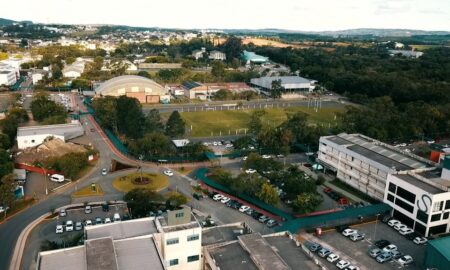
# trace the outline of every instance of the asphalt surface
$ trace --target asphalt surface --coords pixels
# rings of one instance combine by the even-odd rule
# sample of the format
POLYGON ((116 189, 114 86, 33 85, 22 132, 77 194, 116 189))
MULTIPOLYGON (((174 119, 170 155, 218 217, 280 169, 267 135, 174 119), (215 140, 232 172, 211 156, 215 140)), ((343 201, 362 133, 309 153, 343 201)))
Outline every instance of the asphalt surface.
POLYGON ((180 112, 198 112, 203 111, 226 110, 242 110, 257 109, 276 108, 299 107, 312 107, 319 106, 322 108, 337 108, 345 106, 347 103, 340 102, 337 98, 328 96, 320 99, 320 103, 316 100, 272 100, 274 99, 245 101, 242 106, 238 107, 236 106, 239 101, 226 101, 202 103, 176 104, 155 105, 149 106, 147 105, 142 108, 145 113, 153 109, 158 109, 160 113, 164 113, 171 112, 176 110, 180 112))

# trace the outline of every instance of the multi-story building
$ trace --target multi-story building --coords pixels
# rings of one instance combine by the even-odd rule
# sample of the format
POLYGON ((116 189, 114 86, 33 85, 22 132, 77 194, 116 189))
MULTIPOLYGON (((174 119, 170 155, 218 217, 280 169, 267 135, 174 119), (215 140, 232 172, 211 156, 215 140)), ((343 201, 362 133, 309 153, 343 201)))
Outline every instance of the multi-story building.
POLYGON ((370 138, 360 134, 349 134, 343 133, 338 135, 320 137, 319 146, 318 161, 327 168, 336 172, 336 176, 344 182, 376 199, 380 200, 384 199, 385 192, 388 175, 406 171, 434 168, 433 167, 435 163, 409 153, 404 152, 392 146, 370 138))
POLYGON ((226 54, 222 52, 218 51, 214 51, 216 50, 209 52, 209 59, 214 60, 219 60, 223 61, 226 60, 226 54))
POLYGON ((201 227, 193 215, 189 206, 178 210, 170 211, 165 215, 158 217, 152 217, 92 226, 85 228, 85 245, 69 248, 43 252, 39 253, 36 270, 44 270, 64 269, 69 270, 91 269, 102 270, 136 269, 175 270, 179 269, 196 270, 201 270, 201 227))
POLYGON ((16 83, 17 79, 15 70, 11 69, 7 70, 8 69, 2 69, 4 70, 0 70, 0 85, 6 85, 8 86, 13 85, 16 83))
POLYGON ((443 168, 435 168, 430 170, 402 172, 388 175, 386 188, 384 198, 384 202, 390 205, 393 209, 393 216, 405 224, 410 227, 426 236, 450 232, 450 155, 444 159, 443 168))

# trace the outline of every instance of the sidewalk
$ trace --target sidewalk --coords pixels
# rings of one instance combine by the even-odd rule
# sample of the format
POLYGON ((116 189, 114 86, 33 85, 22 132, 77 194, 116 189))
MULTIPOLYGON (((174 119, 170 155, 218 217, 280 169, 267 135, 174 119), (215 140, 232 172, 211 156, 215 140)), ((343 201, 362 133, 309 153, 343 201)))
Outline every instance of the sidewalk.
POLYGON ((363 203, 368 204, 370 203, 354 195, 353 194, 338 187, 329 181, 326 181, 323 185, 332 189, 355 202, 365 202, 363 203))

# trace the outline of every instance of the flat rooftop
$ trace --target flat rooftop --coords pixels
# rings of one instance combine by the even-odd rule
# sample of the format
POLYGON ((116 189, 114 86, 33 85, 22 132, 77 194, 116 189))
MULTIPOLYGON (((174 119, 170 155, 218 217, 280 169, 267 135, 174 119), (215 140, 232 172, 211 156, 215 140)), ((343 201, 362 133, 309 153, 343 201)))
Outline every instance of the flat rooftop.
MULTIPOLYGON (((415 186, 432 194, 437 194, 445 192, 447 191, 445 191, 432 185, 428 183, 423 181, 419 178, 409 174, 395 174, 395 176, 415 186)), ((440 182, 436 182, 436 184, 441 184, 440 182)), ((428 179, 432 182, 433 180, 428 179)))
POLYGON ((93 226, 89 226, 85 228, 86 234, 87 239, 93 239, 106 237, 110 237, 114 240, 116 240, 134 237, 148 235, 158 232, 154 222, 154 218, 142 218, 140 219, 130 220, 99 225, 93 226))
POLYGON ((325 139, 334 143, 344 146, 348 149, 378 163, 390 168, 395 167, 397 171, 405 170, 422 169, 432 167, 431 162, 429 163, 425 160, 415 155, 404 153, 399 150, 380 142, 358 134, 350 134, 342 133, 337 135, 326 137, 325 139))
POLYGON ((286 235, 280 236, 268 236, 264 238, 271 246, 282 258, 289 266, 292 269, 319 269, 319 267, 315 265, 311 259, 303 252, 301 247, 296 246, 295 242, 286 235))
POLYGON ((164 264, 159 254, 154 241, 153 237, 149 236, 144 236, 135 238, 122 240, 114 241, 114 245, 117 258, 118 266, 120 270, 138 270, 143 269, 160 270, 164 270, 164 264))
POLYGON ((170 232, 188 229, 191 229, 200 227, 199 223, 197 221, 194 216, 190 211, 189 213, 190 217, 190 221, 186 223, 182 224, 174 225, 169 225, 167 212, 163 216, 157 217, 157 218, 162 227, 163 232, 170 232))
POLYGON ((202 246, 231 241, 233 241, 237 240, 239 236, 246 233, 246 229, 242 226, 241 225, 238 225, 234 226, 218 226, 214 227, 206 228, 202 230, 202 246))
POLYGON ((230 244, 216 248, 210 251, 211 255, 221 270, 259 270, 253 262, 249 255, 241 246, 238 242, 235 242, 230 244))
POLYGON ((88 270, 118 270, 118 268, 114 246, 112 238, 99 238, 101 239, 88 240, 85 242, 86 260, 88 270))
POLYGON ((77 247, 55 250, 43 252, 40 253, 40 259, 38 267, 39 270, 52 270, 56 269, 73 270, 87 270, 86 258, 85 253, 85 246, 77 246, 77 247))
POLYGON ((58 135, 65 136, 65 134, 77 132, 82 132, 84 131, 82 125, 78 122, 76 123, 61 124, 53 125, 34 126, 22 127, 18 127, 17 132, 17 137, 26 136, 38 135, 45 134, 53 134, 58 135))
POLYGON ((290 269, 286 262, 274 251, 266 240, 258 233, 254 233, 252 234, 244 235, 238 237, 240 245, 248 252, 250 253, 250 256, 255 264, 260 266, 263 269, 282 270, 286 270, 290 269))

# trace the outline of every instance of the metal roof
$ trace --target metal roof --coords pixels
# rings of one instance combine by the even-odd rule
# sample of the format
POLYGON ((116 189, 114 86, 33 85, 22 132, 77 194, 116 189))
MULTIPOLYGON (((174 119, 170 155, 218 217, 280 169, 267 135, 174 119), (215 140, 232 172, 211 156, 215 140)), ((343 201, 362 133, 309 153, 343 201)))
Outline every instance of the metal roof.
POLYGON ((188 81, 185 82, 184 81, 182 85, 187 89, 190 90, 197 87, 202 86, 202 84, 198 82, 188 81))
POLYGON ((262 63, 270 61, 269 60, 269 58, 267 57, 262 56, 257 54, 253 52, 251 52, 244 50, 242 56, 245 61, 258 62, 262 63))
POLYGON ((394 176, 407 182, 415 186, 432 194, 437 194, 445 192, 445 191, 423 181, 412 175, 408 174, 395 174, 394 176))
POLYGON ((125 75, 123 76, 115 77, 101 84, 95 91, 98 94, 106 95, 111 94, 117 94, 118 89, 126 89, 126 88, 130 89, 133 87, 138 87, 140 92, 145 91, 142 89, 148 88, 152 89, 152 93, 156 92, 163 93, 168 92, 162 86, 150 79, 139 76, 133 75, 125 75))
POLYGON ((440 253, 450 262, 450 236, 445 237, 441 238, 440 238, 429 241, 428 244, 432 246, 440 253))
POLYGON ((66 137, 70 134, 78 134, 81 132, 80 136, 85 132, 81 124, 78 121, 77 123, 61 124, 52 125, 36 126, 18 127, 17 132, 17 137, 49 134, 54 135, 58 135, 66 137))
POLYGON ((281 80, 281 85, 286 89, 295 89, 309 87, 314 80, 309 80, 309 79, 298 76, 275 76, 271 77, 265 77, 255 78, 251 79, 251 83, 260 87, 266 88, 269 89, 272 87, 272 82, 274 81, 281 80), (306 84, 307 86, 304 85, 306 84))
POLYGON ((125 221, 86 227, 85 230, 87 239, 92 239, 106 237, 112 237, 114 240, 146 235, 158 232, 157 231, 153 218, 143 218, 139 219, 125 221))

